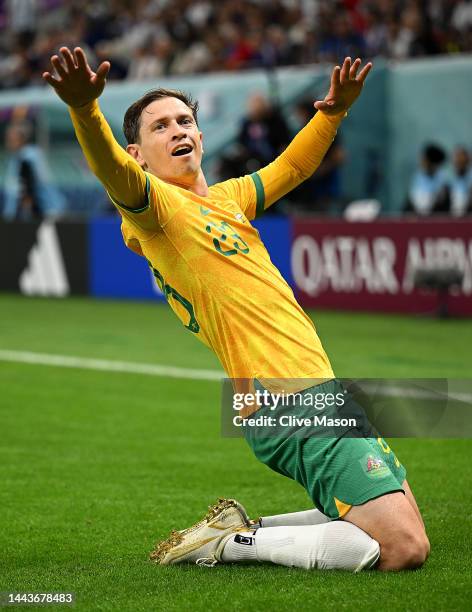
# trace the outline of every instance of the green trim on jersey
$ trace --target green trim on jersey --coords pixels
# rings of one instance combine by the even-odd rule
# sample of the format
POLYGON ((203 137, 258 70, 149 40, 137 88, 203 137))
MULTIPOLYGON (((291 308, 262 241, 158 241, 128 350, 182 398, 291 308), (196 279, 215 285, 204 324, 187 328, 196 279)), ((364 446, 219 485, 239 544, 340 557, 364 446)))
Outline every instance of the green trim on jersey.
POLYGON ((131 213, 138 214, 144 212, 149 208, 150 182, 149 178, 146 174, 146 197, 145 195, 146 203, 144 207, 138 208, 132 208, 118 202, 108 194, 113 203, 119 207, 131 213))
POLYGON ((250 175, 254 182, 256 190, 256 217, 260 216, 264 212, 265 208, 265 194, 263 184, 261 179, 257 172, 250 175))

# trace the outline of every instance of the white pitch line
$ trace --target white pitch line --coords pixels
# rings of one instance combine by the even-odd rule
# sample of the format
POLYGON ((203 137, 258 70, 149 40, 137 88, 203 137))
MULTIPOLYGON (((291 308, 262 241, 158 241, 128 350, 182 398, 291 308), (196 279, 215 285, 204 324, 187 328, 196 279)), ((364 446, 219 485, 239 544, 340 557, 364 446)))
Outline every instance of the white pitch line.
POLYGON ((374 385, 364 384, 361 385, 363 389, 368 391, 371 385, 373 396, 378 395, 389 397, 421 399, 444 402, 448 400, 454 400, 467 403, 472 403, 472 394, 447 390, 448 391, 443 391, 423 389, 423 390, 418 387, 411 388, 405 387, 396 387, 389 385, 378 387, 374 382, 374 385))
MULTIPOLYGON (((113 372, 133 373, 161 377, 184 379, 214 381, 220 381, 226 376, 223 371, 186 368, 153 364, 77 357, 52 354, 7 350, 0 350, 0 361, 30 364, 113 372)), ((418 388, 396 387, 389 385, 382 387, 378 387, 374 384, 372 388, 373 394, 388 397, 407 397, 421 399, 429 399, 435 401, 446 401, 452 399, 472 404, 472 394, 450 391, 446 394, 436 391, 422 390, 418 388)), ((362 387, 368 389, 370 385, 365 380, 362 387)))
POLYGON ((8 350, 0 350, 0 361, 72 368, 117 372, 132 373, 163 377, 198 380, 218 381, 225 377, 224 371, 184 368, 152 364, 88 358, 8 350))

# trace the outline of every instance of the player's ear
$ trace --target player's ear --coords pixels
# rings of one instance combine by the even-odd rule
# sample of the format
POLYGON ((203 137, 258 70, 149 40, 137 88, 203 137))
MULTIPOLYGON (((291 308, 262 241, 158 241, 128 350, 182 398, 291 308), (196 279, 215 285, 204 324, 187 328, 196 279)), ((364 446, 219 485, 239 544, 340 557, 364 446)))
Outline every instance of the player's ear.
POLYGON ((201 145, 202 154, 204 153, 203 142, 203 133, 201 132, 199 132, 200 141, 202 146, 201 145))
POLYGON ((135 144, 128 144, 126 148, 127 152, 138 162, 141 167, 145 168, 146 164, 144 159, 142 158, 139 145, 135 144))

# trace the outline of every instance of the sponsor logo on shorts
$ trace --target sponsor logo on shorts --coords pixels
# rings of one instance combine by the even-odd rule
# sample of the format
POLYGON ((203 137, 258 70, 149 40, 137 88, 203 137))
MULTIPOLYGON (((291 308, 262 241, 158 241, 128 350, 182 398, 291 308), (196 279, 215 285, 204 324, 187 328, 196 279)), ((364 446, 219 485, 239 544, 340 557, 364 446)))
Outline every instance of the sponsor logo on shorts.
POLYGON ((381 478, 388 475, 390 472, 389 468, 382 459, 371 454, 367 454, 361 461, 361 464, 366 473, 368 477, 375 478, 381 478))

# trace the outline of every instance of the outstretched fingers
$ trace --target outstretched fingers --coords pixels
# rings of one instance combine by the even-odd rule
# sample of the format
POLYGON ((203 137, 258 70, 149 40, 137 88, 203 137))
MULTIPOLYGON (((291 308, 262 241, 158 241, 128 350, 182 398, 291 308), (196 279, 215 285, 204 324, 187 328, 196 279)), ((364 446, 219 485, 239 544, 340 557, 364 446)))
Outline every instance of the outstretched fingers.
POLYGON ((86 57, 85 53, 82 48, 78 47, 77 46, 74 50, 74 55, 75 61, 79 69, 85 70, 91 72, 91 70, 86 57))
POLYGON ((349 79, 351 66, 351 58, 347 56, 344 60, 343 64, 340 71, 340 83, 342 84, 346 82, 349 79))
POLYGON ((54 77, 51 73, 46 71, 42 74, 42 78, 50 85, 54 87, 57 87, 60 83, 60 81, 54 77))
POLYGON ((361 64, 361 59, 357 58, 353 63, 350 69, 349 75, 349 79, 355 80, 357 76, 357 72, 361 64))
POLYGON ((60 50, 62 56, 65 63, 67 69, 69 73, 74 72, 77 67, 75 63, 74 58, 70 50, 66 47, 61 47, 60 50))
POLYGON ((51 63, 57 74, 61 79, 65 78, 67 76, 67 72, 61 60, 58 55, 55 55, 51 57, 51 63))
POLYGON ((81 107, 98 98, 103 91, 110 68, 110 62, 103 62, 95 73, 89 66, 86 55, 80 47, 76 47, 72 50, 65 46, 60 48, 60 52, 51 58, 51 63, 54 70, 45 71, 42 76, 45 81, 55 89, 59 97, 67 104, 72 107, 81 107))
POLYGON ((101 63, 96 72, 95 81, 99 81, 103 82, 105 81, 110 69, 111 64, 107 61, 105 61, 101 63))
POLYGON ((356 80, 363 84, 367 76, 371 69, 373 64, 370 62, 368 62, 361 71, 357 77, 356 80))
POLYGON ((333 95, 337 92, 340 86, 340 76, 341 70, 340 66, 335 66, 335 67, 332 72, 331 81, 330 93, 333 95))

